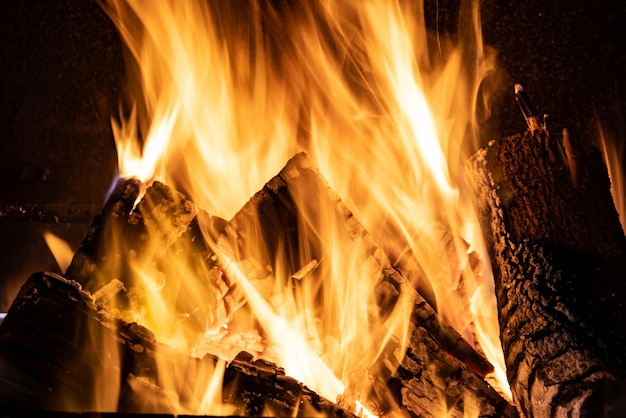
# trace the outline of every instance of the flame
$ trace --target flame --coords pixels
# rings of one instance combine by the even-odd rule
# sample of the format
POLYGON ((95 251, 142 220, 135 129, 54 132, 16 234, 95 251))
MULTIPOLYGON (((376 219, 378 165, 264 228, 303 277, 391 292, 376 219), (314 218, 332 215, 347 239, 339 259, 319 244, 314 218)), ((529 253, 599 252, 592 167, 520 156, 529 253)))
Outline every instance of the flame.
POLYGON ((356 405, 355 414, 358 416, 365 418, 376 418, 377 416, 367 409, 361 402, 357 401, 356 400, 356 405))
MULTIPOLYGON (((151 2, 110 0, 105 8, 119 29, 132 57, 130 101, 113 123, 121 177, 135 177, 145 182, 159 180, 182 191, 208 213, 230 219, 296 152, 307 151, 332 188, 341 196, 389 259, 409 277, 420 293, 432 293, 440 315, 469 341, 481 348, 496 368, 494 384, 507 393, 491 273, 476 216, 462 181, 462 163, 476 142, 481 82, 494 70, 494 55, 482 45, 478 4, 472 3, 457 42, 437 37, 438 51, 432 51, 433 35, 427 30, 423 5, 384 0, 301 3, 295 8, 252 0, 241 10, 229 2, 151 2)), ((272 356, 294 376, 333 400, 377 362, 389 341, 404 342, 412 303, 404 296, 389 316, 374 311, 373 290, 380 277, 380 266, 362 255, 367 247, 360 238, 341 230, 342 220, 336 217, 337 206, 313 194, 297 204, 303 214, 308 206, 319 208, 313 217, 303 220, 310 233, 298 237, 304 243, 314 236, 329 247, 322 259, 309 259, 303 250, 302 286, 295 294, 285 284, 295 280, 285 260, 274 260, 263 281, 273 285, 260 290, 248 273, 206 234, 207 243, 227 267, 226 272, 242 288, 254 319, 242 320, 249 325, 258 319, 268 339, 263 355, 272 356)), ((145 250, 132 262, 133 273, 143 285, 135 306, 124 314, 147 325, 161 340, 182 350, 197 351, 203 333, 179 325, 212 301, 192 300, 176 318, 176 301, 161 291, 172 276, 211 275, 190 266, 185 254, 158 256, 163 242, 157 225, 145 250)), ((256 260, 267 256, 257 236, 245 237, 256 260)), ((216 317, 206 317, 205 331, 215 335, 222 326, 216 317)), ((191 280, 167 285, 183 287, 191 280)), ((207 395, 203 408, 215 396, 207 395)))
POLYGON ((66 241, 46 230, 43 234, 44 239, 55 259, 59 267, 61 272, 65 272, 67 268, 70 264, 72 260, 73 256, 75 252, 66 241))
POLYGON ((623 229, 626 231, 626 186, 624 180, 624 170, 622 162, 624 155, 624 150, 623 143, 619 144, 613 139, 607 136, 602 128, 599 128, 599 141, 604 161, 607 167, 609 176, 611 183, 611 192, 615 206, 619 214, 619 218, 623 229))
POLYGON ((273 308, 250 282, 236 264, 230 260, 227 254, 221 254, 230 267, 230 271, 244 289, 249 301, 257 315, 258 319, 269 333, 269 337, 274 344, 274 350, 278 351, 277 357, 281 360, 286 373, 316 388, 319 394, 329 399, 335 399, 344 391, 344 385, 336 376, 307 342, 307 338, 296 325, 290 323, 282 316, 276 314, 273 308))

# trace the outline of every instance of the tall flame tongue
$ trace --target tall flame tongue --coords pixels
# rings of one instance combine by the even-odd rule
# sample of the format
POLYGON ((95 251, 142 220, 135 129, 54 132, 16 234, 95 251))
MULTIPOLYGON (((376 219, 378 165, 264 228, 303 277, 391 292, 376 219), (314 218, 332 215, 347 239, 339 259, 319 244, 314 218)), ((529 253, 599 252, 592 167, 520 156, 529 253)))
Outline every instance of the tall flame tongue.
MULTIPOLYGON (((393 1, 303 2, 292 8, 272 2, 214 2, 210 8, 202 1, 112 1, 106 7, 128 46, 139 81, 134 86, 130 116, 114 124, 121 176, 136 177, 145 182, 157 179, 183 191, 201 208, 229 220, 297 151, 307 151, 323 175, 393 261, 416 273, 416 286, 425 293, 433 292, 440 315, 471 342, 475 338, 497 370, 497 383, 507 392, 489 265, 474 262, 485 252, 472 206, 462 188, 461 169, 467 137, 473 135, 479 84, 493 66, 493 57, 483 52, 477 6, 472 7, 461 36, 468 48, 437 38, 439 49, 432 52, 433 39, 426 29, 422 5, 405 6, 393 1)), ((268 331, 271 351, 309 386, 334 400, 358 368, 373 364, 382 349, 379 332, 366 331, 386 329, 387 335, 403 336, 406 329, 411 307, 400 315, 380 317, 367 310, 375 279, 352 253, 333 223, 316 222, 315 234, 331 241, 330 268, 324 270, 323 285, 334 293, 334 302, 315 308, 313 298, 284 302, 260 293, 241 269, 231 272, 241 285, 258 320, 268 331), (321 373, 331 373, 332 379, 301 372, 312 366, 321 373), (287 358, 295 344, 300 344, 300 359, 287 358), (312 313, 337 320, 333 325, 312 313)), ((173 331, 159 331, 157 323, 149 323, 160 339, 168 343, 173 331)), ((287 283, 279 268, 271 271, 276 283, 287 283)), ((193 346, 199 336, 188 336, 182 345, 193 346)), ((157 284, 150 303, 160 304, 157 284)), ((285 260, 274 260, 273 266, 284 266, 285 260)), ((285 289, 275 289, 274 295, 285 295, 285 289)), ((316 296, 318 289, 310 288, 308 293, 316 296)), ((310 196, 312 206, 319 197, 310 196)))
POLYGON ((599 138, 600 146, 608 172, 611 183, 611 191, 614 203, 619 214, 619 218, 623 229, 626 231, 626 198, 625 194, 626 189, 625 184, 626 170, 623 165, 624 153, 624 148, 623 143, 619 144, 612 138, 607 136, 603 129, 599 126, 599 138))

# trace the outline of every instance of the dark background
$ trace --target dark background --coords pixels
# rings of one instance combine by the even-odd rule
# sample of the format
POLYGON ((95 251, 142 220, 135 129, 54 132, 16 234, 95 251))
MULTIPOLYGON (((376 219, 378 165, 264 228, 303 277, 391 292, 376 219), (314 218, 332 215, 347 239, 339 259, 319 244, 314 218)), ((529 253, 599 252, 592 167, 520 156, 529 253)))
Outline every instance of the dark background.
MULTIPOLYGON (((49 230, 64 238, 76 249, 87 231, 92 217, 98 213, 115 172, 116 160, 109 118, 117 113, 124 71, 121 42, 113 26, 96 2, 87 0, 43 1, 4 0, 0 7, 0 311, 6 311, 19 286, 34 271, 59 270, 40 233, 49 230), (6 211, 21 207, 43 207, 57 215, 58 221, 33 222, 37 211, 22 215, 6 211)), ((492 100, 492 118, 483 125, 486 136, 519 132, 526 128, 513 97, 513 82, 522 83, 541 114, 548 112, 550 129, 558 133, 564 125, 590 140, 597 136, 597 127, 600 122, 608 135, 623 143, 626 136, 626 5, 621 1, 510 1, 486 0, 481 4, 484 41, 498 52, 499 74, 498 85, 505 86, 492 100)), ((432 28, 437 15, 439 31, 453 31, 458 23, 459 1, 425 0, 427 16, 432 28)))

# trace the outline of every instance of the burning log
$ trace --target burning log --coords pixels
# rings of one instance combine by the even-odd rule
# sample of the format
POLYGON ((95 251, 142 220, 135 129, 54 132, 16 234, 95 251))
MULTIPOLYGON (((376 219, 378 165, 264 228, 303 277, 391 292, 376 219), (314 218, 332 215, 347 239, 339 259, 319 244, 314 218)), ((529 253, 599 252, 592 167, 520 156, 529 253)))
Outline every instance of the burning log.
POLYGON ((425 299, 413 289, 402 273, 391 266, 390 262, 346 206, 326 182, 306 154, 298 154, 289 161, 279 174, 267 183, 228 224, 218 239, 218 245, 226 251, 267 298, 271 298, 276 278, 270 273, 282 268, 293 281, 286 286, 298 287, 306 280, 322 283, 321 273, 330 262, 330 243, 325 241, 315 223, 336 224, 337 235, 343 233, 351 238, 341 243, 349 247, 351 253, 361 253, 360 263, 373 265, 378 277, 375 291, 376 309, 384 316, 391 311, 401 295, 410 293, 413 309, 409 348, 406 352, 396 353, 398 341, 391 343, 380 360, 361 376, 355 376, 354 383, 340 404, 349 405, 356 399, 367 399, 366 406, 382 414, 400 405, 409 413, 425 416, 438 416, 446 412, 461 416, 470 411, 479 411, 481 416, 516 416, 515 410, 481 378, 494 368, 464 340, 455 330, 445 324, 425 299), (391 388, 393 400, 383 393, 386 387, 391 388), (251 236, 255 239, 255 245, 251 247, 251 236))
POLYGON ((398 369, 390 379, 388 383, 404 408, 417 416, 438 417, 442 416, 457 417, 471 416, 490 417, 518 417, 515 408, 494 391, 486 382, 474 373, 463 363, 442 347, 426 328, 416 324, 410 333, 409 345, 405 355, 398 369))
MULTIPOLYGON (((323 255, 329 251, 330 243, 320 241, 319 234, 314 231, 311 220, 318 221, 321 216, 334 217, 351 237, 345 244, 353 246, 354 251, 362 251, 362 262, 369 262, 376 266, 376 271, 380 276, 376 290, 377 304, 380 309, 389 310, 397 300, 397 293, 407 286, 405 275, 393 267, 387 258, 347 207, 325 181, 308 156, 302 152, 290 160, 277 176, 270 180, 262 190, 256 194, 228 224, 218 239, 218 245, 233 255, 233 259, 244 266, 248 278, 263 280, 271 280, 268 272, 275 268, 276 260, 287 260, 289 264, 286 268, 297 285, 306 275, 311 280, 322 280, 316 273, 322 270, 322 264, 331 260, 323 260, 323 255), (261 245, 247 246, 247 237, 260 236, 261 245), (305 248, 309 258, 303 259, 298 250, 305 248), (324 206, 327 213, 321 214, 319 206, 324 206), (269 248, 268 252, 258 251, 258 247, 269 248), (311 195, 322 201, 311 201, 311 195)), ((494 370, 484 357, 476 352, 457 332, 440 320, 436 312, 421 294, 412 291, 414 301, 413 320, 426 328, 444 348, 452 352, 482 378, 494 370)), ((257 287, 271 289, 274 283, 257 287)))
POLYGON ((170 304, 178 311, 188 311, 200 303, 207 305, 198 317, 220 323, 231 317, 237 308, 247 303, 235 276, 228 275, 232 265, 222 265, 208 244, 202 226, 219 224, 197 209, 183 195, 157 182, 149 188, 140 203, 133 209, 141 184, 132 180, 120 182, 67 270, 70 280, 51 274, 33 274, 18 296, 0 332, 0 358, 5 375, 0 394, 9 406, 76 411, 169 412, 197 410, 209 375, 224 375, 224 387, 220 400, 229 406, 228 413, 259 414, 269 411, 280 414, 345 414, 359 398, 381 414, 400 408, 407 414, 436 416, 445 412, 454 416, 475 412, 483 416, 515 416, 515 410, 482 379, 493 367, 454 330, 442 322, 435 311, 390 262, 304 154, 296 155, 217 235, 217 225, 208 233, 232 264, 236 264, 266 299, 276 301, 275 289, 277 277, 289 278, 280 286, 294 292, 296 303, 302 295, 298 291, 305 283, 318 285, 314 298, 318 310, 328 303, 323 276, 330 274, 332 244, 316 228, 316 222, 333 222, 347 253, 356 253, 372 275, 375 284, 367 312, 387 319, 402 300, 409 302, 412 311, 407 350, 398 350, 405 335, 394 335, 375 362, 354 371, 348 388, 337 406, 316 395, 272 364, 243 353, 217 374, 220 362, 211 354, 199 361, 160 344, 149 329, 124 320, 140 309, 135 290, 143 286, 133 268, 139 263, 153 275, 166 277, 165 287, 180 273, 163 260, 178 257, 190 274, 183 279, 199 281, 201 286, 184 288, 170 304), (110 242, 112 234, 119 234, 123 239, 110 242), (121 243, 120 248, 107 248, 113 242, 121 243))
POLYGON ((550 137, 546 129, 536 125, 525 133, 492 141, 468 161, 467 178, 475 192, 483 229, 490 249, 497 294, 500 326, 508 377, 516 404, 522 415, 530 417, 567 416, 624 416, 626 394, 624 377, 626 353, 624 349, 626 322, 624 303, 626 296, 626 241, 610 193, 610 182, 599 152, 572 137, 564 130, 562 138, 550 137))
POLYGON ((281 368, 262 360, 253 361, 251 354, 242 353, 227 366, 215 357, 209 356, 199 359, 189 357, 158 343, 149 330, 135 323, 128 323, 115 318, 77 283, 52 273, 37 273, 30 277, 15 300, 0 330, 0 403, 5 411, 76 411, 117 411, 123 413, 177 413, 197 410, 199 404, 206 401, 206 390, 211 377, 217 373, 223 376, 223 387, 214 395, 218 405, 209 406, 214 413, 221 404, 225 413, 251 416, 265 414, 284 416, 352 416, 327 400, 322 398, 295 379, 286 376, 281 368), (165 380, 168 371, 175 374, 172 380, 165 380))
POLYGON ((116 307, 121 317, 130 322, 134 321, 146 308, 145 293, 150 284, 145 283, 145 271, 161 282, 153 284, 162 287, 169 307, 179 316, 188 318, 187 325, 194 331, 203 331, 207 324, 222 324, 232 309, 225 305, 223 298, 229 287, 216 263, 215 257, 206 240, 214 240, 225 221, 196 208, 193 202, 180 193, 157 181, 148 188, 140 202, 133 208, 143 186, 138 180, 119 180, 101 213, 94 219, 91 230, 75 255, 66 273, 67 277, 78 282, 87 290, 95 294, 114 280, 122 286, 106 297, 116 299, 109 304, 116 307))
POLYGON ((190 224, 197 212, 195 205, 180 193, 158 182, 147 189, 144 197, 137 206, 137 210, 133 212, 133 207, 143 186, 138 180, 127 180, 121 179, 118 183, 104 207, 101 214, 95 218, 90 231, 72 260, 66 274, 81 284, 87 290, 94 291, 106 285, 112 277, 122 276, 132 263, 132 254, 141 256, 148 251, 148 238, 152 235, 155 242, 155 258, 162 258, 169 247, 180 237, 190 224), (118 241, 122 241, 122 248, 114 248, 118 241), (123 236, 123 240, 115 240, 115 234, 123 236))

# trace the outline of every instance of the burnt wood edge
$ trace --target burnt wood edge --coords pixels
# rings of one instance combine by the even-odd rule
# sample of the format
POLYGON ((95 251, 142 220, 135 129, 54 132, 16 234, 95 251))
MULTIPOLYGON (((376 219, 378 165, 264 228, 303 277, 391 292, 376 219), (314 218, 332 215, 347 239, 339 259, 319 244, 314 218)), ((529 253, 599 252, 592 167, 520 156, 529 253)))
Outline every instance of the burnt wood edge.
MULTIPOLYGON (((467 364, 472 371, 481 378, 493 370, 492 366, 478 353, 454 330, 442 322, 434 310, 421 296, 417 294, 414 312, 412 318, 413 322, 427 329, 437 343, 441 350, 467 364)), ((104 209, 101 218, 107 219, 112 222, 126 222, 139 190, 143 186, 133 180, 126 180, 119 183, 104 209)), ((313 166, 310 160, 306 154, 298 154, 289 162, 276 178, 270 181, 261 192, 257 193, 251 200, 251 202, 263 201, 268 199, 289 181, 290 175, 289 171, 296 165, 298 169, 310 170, 332 193, 325 181, 313 166)), ((384 258, 383 262, 378 263, 385 268, 385 280, 391 284, 396 290, 400 290, 400 284, 406 281, 400 272, 391 267, 385 257, 377 250, 370 237, 369 241, 373 247, 371 253, 384 258)), ((331 198, 339 201, 340 205, 339 209, 350 215, 347 221, 355 234, 362 235, 367 235, 361 225, 354 219, 349 210, 339 199, 335 194, 331 198)), ((96 236, 93 240, 93 236, 86 238, 86 244, 90 244, 90 240, 97 241, 97 233, 102 219, 94 221, 95 226, 92 230, 96 236)), ((170 194, 162 184, 158 192, 166 197, 170 194), (165 189, 164 193, 161 189, 165 189)), ((227 304, 229 292, 224 299, 224 304, 227 304)), ((91 250, 86 245, 86 254, 91 250)), ((73 270, 69 269, 70 275, 73 270)))
MULTIPOLYGON (((239 239, 239 229, 247 224, 249 216, 278 203, 281 198, 279 194, 285 192, 291 186, 296 188, 303 171, 310 178, 316 179, 320 190, 325 190, 330 201, 335 202, 336 210, 344 215, 346 225, 352 235, 361 237, 368 246, 366 252, 380 268, 383 276, 376 290, 380 308, 393 303, 393 296, 387 296, 385 285, 389 283, 398 294, 408 281, 401 270, 393 266, 352 212, 331 187, 305 152, 301 152, 292 157, 275 177, 269 180, 260 191, 256 193, 228 223, 218 240, 218 244, 232 254, 238 254, 237 243, 239 239)), ((435 310, 422 295, 415 291, 415 304, 411 318, 413 322, 427 329, 443 350, 467 364, 469 368, 481 378, 492 372, 494 368, 483 355, 479 353, 455 330, 441 319, 435 310)))
MULTIPOLYGON (((419 292, 413 291, 414 307, 411 320, 428 331, 432 337, 442 349, 465 364, 482 379, 488 374, 494 371, 493 367, 484 356, 476 351, 458 332, 442 320, 435 310, 419 292)), ((366 237, 370 247, 367 252, 376 258, 384 274, 383 282, 392 283, 397 292, 408 281, 401 269, 392 266, 385 254, 380 251, 371 237, 347 206, 331 188, 306 153, 302 152, 292 158, 277 176, 283 181, 272 183, 272 188, 267 185, 263 188, 270 194, 276 195, 279 187, 285 187, 290 177, 291 166, 295 166, 300 170, 310 170, 328 190, 332 199, 337 200, 338 207, 346 216, 346 220, 353 234, 366 237)))
POLYGON ((411 330, 406 354, 397 371, 387 383, 396 397, 396 401, 417 416, 474 416, 498 418, 519 418, 518 411, 486 382, 470 370, 466 364, 451 356, 439 346, 428 330, 418 325, 414 325, 411 330))
MULTIPOLYGON (((97 259, 98 246, 104 245, 102 234, 105 223, 117 223, 126 225, 138 195, 145 186, 136 179, 119 179, 100 215, 95 218, 89 233, 81 245, 67 271, 66 276, 77 281, 86 288, 93 292, 108 282, 109 278, 94 285, 92 278, 94 265, 101 262, 97 259)), ((427 328, 443 349, 469 365, 470 369, 482 378, 493 371, 493 366, 452 328, 440 320, 436 312, 422 296, 418 293, 413 320, 427 328)), ((338 202, 338 209, 345 212, 347 221, 355 234, 367 235, 364 229, 351 212, 332 190, 306 153, 300 153, 292 157, 276 177, 268 182, 246 205, 260 206, 275 198, 280 189, 286 186, 292 179, 291 169, 306 170, 312 173, 328 191, 330 198, 338 202)), ((221 298, 220 306, 224 306, 227 315, 235 309, 238 304, 235 297, 238 293, 233 281, 222 275, 219 288, 232 287, 221 298)), ((156 190, 155 195, 162 196, 164 200, 185 202, 185 198, 177 192, 160 183, 156 182, 149 190, 156 190)), ((395 270, 400 277, 403 273, 391 267, 385 257, 380 263, 390 276, 390 282, 394 282, 395 270)), ((195 218, 188 221, 184 215, 180 225, 181 231, 187 225, 196 226, 195 218)), ((368 236, 372 249, 371 254, 379 254, 372 239, 368 236)), ((220 230, 228 231, 232 220, 226 225, 221 224, 220 230)), ((201 255, 209 259, 210 249, 206 248, 206 254, 201 255)), ((151 211, 150 205, 143 204, 149 208, 144 210, 148 215, 151 211)), ((201 241, 201 234, 197 234, 197 241, 201 241)), ((240 217, 239 212, 233 219, 240 217)), ((198 215, 206 216, 200 211, 198 215)), ((219 235, 223 237, 224 231, 219 235)), ((395 284, 397 291, 399 286, 395 284)))
MULTIPOLYGON (((110 350, 120 350, 119 380, 120 392, 116 410, 128 414, 159 412, 156 416, 168 410, 151 411, 133 394, 128 385, 129 380, 139 379, 155 400, 153 405, 162 406, 167 405, 167 394, 162 392, 157 364, 165 364, 186 375, 193 376, 203 368, 212 369, 217 361, 216 357, 208 355, 201 360, 186 356, 158 343, 152 333, 142 326, 111 317, 104 308, 95 304, 89 293, 82 290, 79 284, 53 273, 36 273, 29 278, 14 301, 5 320, 0 326, 0 367, 3 371, 0 381, 0 398, 3 411, 60 411, 71 402, 71 410, 94 416, 101 414, 86 412, 95 409, 90 377, 104 379, 119 367, 109 359, 110 350)), ((330 416, 353 416, 350 413, 318 395, 296 380, 285 375, 282 368, 263 360, 254 360, 248 353, 242 353, 225 368, 222 399, 235 405, 234 413, 246 415, 259 415, 266 407, 280 415, 306 416, 323 414, 330 416)), ((180 402, 189 401, 195 394, 179 392, 180 402)), ((117 384, 107 380, 105 384, 117 384)))
MULTIPOLYGON (((464 395, 482 397, 480 402, 484 400, 492 411, 489 416, 497 416, 504 411, 510 415, 514 408, 489 386, 484 380, 485 375, 493 371, 493 366, 480 354, 455 330, 443 322, 431 305, 412 287, 402 272, 391 265, 387 258, 347 207, 330 187, 306 154, 302 153, 293 157, 280 172, 252 197, 227 225, 218 242, 229 253, 238 255, 234 259, 246 259, 246 253, 237 247, 240 239, 246 236, 245 228, 250 225, 252 217, 259 212, 268 213, 272 207, 281 205, 281 199, 286 200, 284 193, 289 193, 288 188, 298 189, 299 182, 304 176, 317 183, 315 188, 326 192, 328 200, 334 203, 336 212, 345 215, 345 223, 352 236, 359 237, 367 245, 365 252, 382 271, 381 280, 375 289, 377 302, 380 309, 385 310, 394 305, 399 295, 404 292, 410 292, 414 300, 411 322, 433 341, 432 346, 441 363, 448 369, 457 371, 461 370, 460 364, 464 364, 463 373, 447 376, 450 383, 456 378, 464 380, 449 384, 467 387, 464 395)), ((372 379, 378 380, 370 388, 374 394, 377 390, 377 385, 381 387, 401 380, 391 379, 399 360, 390 355, 382 361, 383 365, 373 366, 382 369, 372 372, 372 379), (385 376, 392 380, 382 382, 380 376, 385 376)), ((372 410, 387 411, 393 403, 408 408, 428 410, 428 404, 419 405, 419 400, 412 406, 405 403, 400 399, 400 392, 406 392, 409 388, 398 388, 396 392, 398 397, 393 401, 386 400, 384 394, 376 394, 367 398, 374 404, 372 410)), ((424 380, 424 387, 437 392, 444 384, 442 379, 433 377, 430 381, 424 380)), ((274 223, 280 223, 283 217, 270 216, 274 223)), ((451 395, 439 391, 441 400, 451 395)), ((412 376, 421 382, 422 375, 412 376)), ((450 405, 455 405, 456 400, 449 401, 450 405)), ((362 383, 357 382, 355 386, 357 389, 362 383)), ((259 276, 263 277, 262 271, 259 276)))

